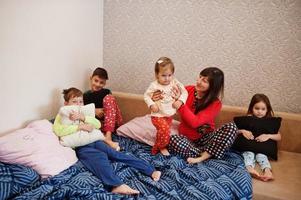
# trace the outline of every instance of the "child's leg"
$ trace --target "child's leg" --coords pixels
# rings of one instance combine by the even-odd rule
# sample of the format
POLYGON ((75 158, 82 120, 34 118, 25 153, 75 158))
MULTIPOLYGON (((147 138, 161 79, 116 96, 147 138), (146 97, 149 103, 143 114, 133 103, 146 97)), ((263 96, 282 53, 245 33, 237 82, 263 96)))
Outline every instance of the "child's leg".
POLYGON ((159 150, 163 155, 170 155, 167 149, 170 139, 170 130, 172 119, 171 117, 151 117, 152 122, 155 127, 156 127, 157 131, 156 140, 151 153, 154 155, 158 153, 159 150))
POLYGON ((128 166, 136 168, 136 169, 145 174, 152 177, 155 181, 155 179, 157 176, 157 172, 154 167, 147 162, 143 160, 128 154, 121 152, 115 150, 111 148, 107 145, 100 141, 96 141, 98 142, 95 142, 95 148, 105 153, 111 161, 122 162, 128 165, 128 166))
POLYGON ((247 169, 251 176, 258 179, 260 178, 260 174, 255 170, 255 155, 254 153, 249 151, 246 151, 242 153, 243 159, 244 157, 244 162, 247 169))
POLYGON ((122 183, 120 179, 115 173, 106 153, 99 150, 95 148, 95 143, 92 143, 85 146, 80 147, 76 148, 76 152, 77 156, 84 166, 94 175, 102 181, 106 189, 111 190, 111 188, 113 193, 124 194, 137 194, 140 192, 137 190, 135 190, 131 188, 127 185, 122 183))
POLYGON ((105 140, 108 145, 117 150, 118 150, 119 146, 120 145, 116 142, 113 142, 112 139, 112 134, 122 123, 122 116, 119 108, 117 103, 115 99, 112 95, 108 95, 104 97, 103 101, 104 119, 104 123, 102 129, 102 130, 106 135, 106 140, 105 140))
POLYGON ((267 156, 263 154, 258 153, 257 155, 256 153, 256 160, 260 166, 260 167, 263 172, 262 180, 265 181, 273 180, 274 178, 272 172, 270 163, 267 156))
POLYGON ((115 174, 112 166, 110 162, 106 153, 95 148, 95 143, 91 143, 91 144, 76 148, 76 153, 78 158, 87 169, 98 178, 102 181, 105 186, 109 188, 112 187, 118 186, 123 184, 119 177, 115 174))

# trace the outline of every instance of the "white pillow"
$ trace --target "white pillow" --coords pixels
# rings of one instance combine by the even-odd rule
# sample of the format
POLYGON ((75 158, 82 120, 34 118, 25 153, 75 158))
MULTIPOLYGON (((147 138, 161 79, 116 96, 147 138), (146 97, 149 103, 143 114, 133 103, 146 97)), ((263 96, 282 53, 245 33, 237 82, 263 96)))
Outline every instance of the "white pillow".
POLYGON ((94 129, 90 132, 84 131, 79 131, 77 132, 66 136, 60 137, 60 142, 63 146, 70 147, 74 148, 75 147, 83 146, 89 144, 98 140, 104 140, 105 138, 103 134, 100 130, 96 129, 94 129))
POLYGON ((57 136, 53 133, 52 128, 52 124, 47 120, 39 120, 31 123, 25 128, 17 130, 0 137, 0 161, 13 164, 21 164, 26 166, 31 167, 35 170, 44 178, 49 176, 53 176, 58 174, 62 171, 68 168, 72 165, 77 162, 77 158, 75 152, 71 148, 63 147, 59 142, 57 136))
POLYGON ((78 125, 79 123, 79 121, 73 121, 69 119, 69 116, 72 111, 76 111, 77 112, 82 113, 86 116, 90 116, 95 117, 95 106, 93 103, 82 106, 72 105, 68 106, 64 106, 60 108, 59 113, 61 117, 61 123, 64 125, 78 125))
MULTIPOLYGON (((140 142, 153 146, 155 142, 156 138, 156 133, 157 131, 151 121, 151 117, 150 115, 146 115, 141 117, 137 117, 126 123, 121 126, 116 130, 117 134, 122 136, 131 138, 140 142)), ((178 133, 178 126, 180 122, 174 120, 172 121, 171 130, 171 135, 177 135, 178 133)))
MULTIPOLYGON (((61 143, 63 146, 70 147, 75 148, 73 147, 83 146, 87 144, 89 144, 98 140, 104 140, 104 136, 102 132, 100 130, 94 129, 90 132, 84 131, 79 131, 75 133, 66 136, 60 137, 61 143)), ((61 107, 59 113, 61 117, 61 123, 64 125, 79 125, 80 121, 73 121, 69 119, 69 116, 72 111, 74 111, 82 113, 86 116, 90 116, 94 117, 95 115, 95 105, 93 103, 83 106, 75 106, 77 105, 65 106, 61 107)))

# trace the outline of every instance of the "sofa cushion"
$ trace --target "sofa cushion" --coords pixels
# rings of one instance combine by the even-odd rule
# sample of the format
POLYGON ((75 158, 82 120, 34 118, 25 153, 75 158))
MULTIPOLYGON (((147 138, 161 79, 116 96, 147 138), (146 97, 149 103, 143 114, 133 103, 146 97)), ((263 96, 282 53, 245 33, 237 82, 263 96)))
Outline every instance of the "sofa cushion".
MULTIPOLYGON (((234 121, 238 128, 239 129, 244 129, 252 132, 255 138, 262 134, 277 134, 279 130, 281 123, 281 118, 279 117, 259 118, 252 116, 242 116, 238 117, 234 117, 234 121)), ((255 140, 249 140, 245 138, 241 133, 236 139, 233 145, 233 149, 240 151, 251 151, 255 153, 262 153, 266 155, 275 160, 277 160, 277 141, 272 140, 270 139, 264 142, 258 142, 255 140)))
POLYGON ((59 143, 59 139, 52 131, 52 124, 47 120, 39 120, 31 123, 25 128, 17 130, 1 137, 0 138, 0 161, 13 164, 19 164, 31 167, 35 170, 44 178, 49 176, 53 176, 58 174, 72 165, 77 161, 77 158, 74 151, 68 147, 64 147, 59 143))

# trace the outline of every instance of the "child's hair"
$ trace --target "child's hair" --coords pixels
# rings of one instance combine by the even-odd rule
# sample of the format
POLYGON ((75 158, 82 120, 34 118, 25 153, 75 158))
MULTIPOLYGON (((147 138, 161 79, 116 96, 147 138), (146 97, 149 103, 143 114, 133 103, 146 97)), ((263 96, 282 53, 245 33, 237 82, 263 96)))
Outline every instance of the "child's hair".
POLYGON ((93 72, 92 77, 97 76, 102 79, 108 80, 108 75, 107 71, 103 68, 97 67, 99 68, 96 68, 93 72))
POLYGON ((214 67, 210 67, 206 68, 200 72, 200 76, 207 77, 208 79, 209 84, 209 88, 202 98, 200 100, 196 105, 195 113, 197 113, 203 109, 205 109, 207 106, 220 97, 221 99, 223 98, 224 88, 224 75, 223 71, 218 68, 214 67))
POLYGON ((69 102, 70 99, 75 97, 79 97, 83 96, 83 95, 82 91, 76 88, 72 87, 68 89, 64 89, 62 93, 64 96, 64 100, 67 102, 69 102))
POLYGON ((155 74, 157 74, 161 71, 159 70, 166 67, 169 67, 171 70, 173 74, 175 70, 174 65, 171 59, 167 57, 161 57, 156 61, 155 66, 155 74))
POLYGON ((248 108, 247 114, 252 115, 253 115, 253 108, 255 104, 259 102, 263 102, 266 106, 267 108, 267 112, 265 117, 270 117, 274 116, 274 113, 270 102, 268 97, 264 94, 260 94, 259 93, 255 94, 252 98, 248 108))

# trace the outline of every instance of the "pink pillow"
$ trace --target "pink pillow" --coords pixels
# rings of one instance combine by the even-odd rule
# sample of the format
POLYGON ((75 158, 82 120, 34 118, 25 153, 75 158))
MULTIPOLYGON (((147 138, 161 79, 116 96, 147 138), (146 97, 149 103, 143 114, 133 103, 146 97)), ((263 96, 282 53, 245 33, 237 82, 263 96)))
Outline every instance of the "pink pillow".
MULTIPOLYGON (((122 136, 131 138, 140 142, 145 143, 151 146, 153 146, 156 138, 156 129, 153 125, 151 121, 151 117, 150 115, 146 115, 144 116, 135 118, 125 124, 121 126, 116 130, 117 134, 122 136)), ((178 134, 178 128, 179 122, 173 119, 171 129, 171 134, 178 134)))
POLYGON ((39 120, 31 123, 25 128, 17 130, 1 137, 0 138, 0 161, 13 164, 21 164, 32 168, 40 174, 43 179, 49 176, 53 176, 58 174, 62 171, 68 168, 72 165, 77 162, 77 158, 75 153, 72 149, 68 147, 64 147, 60 144, 57 136, 53 133, 52 128, 52 124, 47 120, 39 120))

